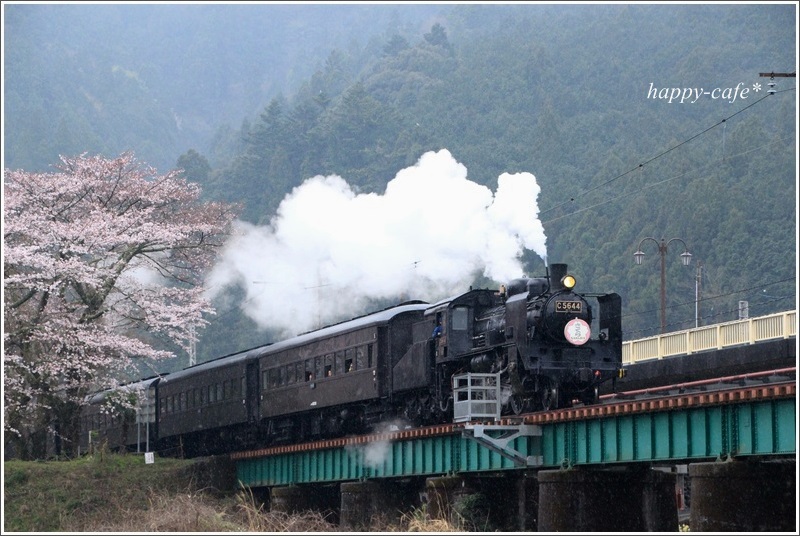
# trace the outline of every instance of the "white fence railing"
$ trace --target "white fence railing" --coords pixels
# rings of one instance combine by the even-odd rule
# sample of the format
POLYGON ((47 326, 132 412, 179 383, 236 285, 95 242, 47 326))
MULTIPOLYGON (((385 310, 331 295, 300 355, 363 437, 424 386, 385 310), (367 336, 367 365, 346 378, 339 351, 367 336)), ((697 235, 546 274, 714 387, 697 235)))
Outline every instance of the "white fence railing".
POLYGON ((465 373, 452 376, 453 388, 454 412, 454 422, 466 422, 478 419, 485 419, 500 420, 502 406, 500 377, 500 373, 465 373))
POLYGON ((655 359, 678 355, 684 355, 734 346, 751 344, 772 339, 797 337, 797 310, 792 310, 780 313, 695 328, 688 330, 673 332, 653 337, 623 342, 623 364, 627 365, 649 359, 655 359))

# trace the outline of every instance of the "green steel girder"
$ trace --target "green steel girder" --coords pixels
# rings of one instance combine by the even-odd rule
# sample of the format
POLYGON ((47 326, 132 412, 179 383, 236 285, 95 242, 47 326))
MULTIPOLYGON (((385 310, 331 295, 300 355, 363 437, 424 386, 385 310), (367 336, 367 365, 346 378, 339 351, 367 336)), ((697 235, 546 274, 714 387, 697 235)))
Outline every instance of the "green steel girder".
POLYGON ((615 416, 596 419, 568 421, 544 426, 542 434, 544 466, 566 466, 590 464, 702 460, 755 455, 794 455, 796 451, 796 398, 787 398, 754 402, 615 416))
MULTIPOLYGON (((249 487, 282 485, 317 482, 328 482, 409 476, 448 474, 463 472, 492 471, 516 468, 512 460, 483 446, 471 439, 458 434, 450 434, 391 442, 383 441, 361 445, 282 454, 257 458, 236 460, 239 482, 249 487)), ((512 447, 525 452, 533 450, 529 444, 530 439, 524 437, 511 442, 512 447)))
POLYGON ((243 486, 253 487, 325 482, 519 469, 519 454, 535 459, 539 468, 552 468, 580 465, 649 462, 681 462, 709 460, 734 456, 794 456, 796 452, 796 397, 728 404, 674 409, 645 413, 616 415, 541 424, 541 436, 521 436, 507 443, 516 456, 506 455, 480 443, 467 434, 450 434, 287 453, 236 460, 238 477, 243 486))

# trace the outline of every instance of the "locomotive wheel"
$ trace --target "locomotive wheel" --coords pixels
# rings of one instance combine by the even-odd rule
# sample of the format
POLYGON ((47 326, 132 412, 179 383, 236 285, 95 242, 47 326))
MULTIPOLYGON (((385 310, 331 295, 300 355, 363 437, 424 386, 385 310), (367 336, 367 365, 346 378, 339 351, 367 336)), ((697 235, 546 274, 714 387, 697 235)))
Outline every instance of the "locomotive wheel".
POLYGON ((518 394, 512 394, 509 400, 509 405, 514 415, 519 415, 529 410, 530 404, 530 400, 518 394))
POLYGON ((581 400, 585 405, 589 405, 594 404, 598 401, 599 397, 599 387, 595 387, 587 390, 581 396, 581 400))
POLYGON ((421 424, 425 424, 429 422, 434 414, 435 410, 433 403, 432 396, 425 394, 419 396, 420 414, 421 424))
POLYGON ((548 379, 541 382, 541 401, 543 410, 547 411, 558 408, 560 404, 559 395, 560 395, 559 390, 555 383, 548 379))
POLYGON ((415 425, 419 425, 421 422, 421 417, 422 409, 420 405, 419 401, 415 395, 406 402, 406 406, 404 410, 405 417, 412 423, 415 425))

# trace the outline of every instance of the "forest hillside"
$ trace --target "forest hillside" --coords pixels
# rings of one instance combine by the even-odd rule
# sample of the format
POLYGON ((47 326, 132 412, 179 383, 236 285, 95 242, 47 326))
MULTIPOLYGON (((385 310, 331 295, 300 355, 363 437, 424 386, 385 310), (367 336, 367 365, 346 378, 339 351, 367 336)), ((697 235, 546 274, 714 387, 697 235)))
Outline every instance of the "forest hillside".
MULTIPOLYGON (((43 169, 63 153, 132 151, 154 165, 183 168, 187 178, 203 185, 205 197, 242 204, 242 233, 275 242, 277 229, 289 229, 291 199, 299 199, 308 178, 327 177, 329 201, 321 227, 337 229, 335 207, 349 214, 349 200, 388 199, 406 170, 423 168, 421 159, 432 152, 468 180, 469 187, 497 192, 504 174, 533 174, 540 190, 527 218, 541 222, 545 255, 525 247, 520 264, 528 275, 543 274, 546 262, 567 262, 585 292, 618 292, 623 299, 625 339, 655 335, 659 328, 659 241, 675 239, 665 253, 669 331, 737 319, 745 302, 750 317, 797 307, 797 78, 762 76, 762 72, 796 73, 797 6, 792 4, 382 5, 250 5, 236 9, 221 5, 192 9, 187 6, 9 6, 5 8, 4 166, 43 169), (640 267, 633 262, 639 247, 646 254, 640 267), (688 268, 679 261, 686 250, 692 254, 688 268), (76 17, 72 26, 56 15, 76 17)), ((357 266, 399 251, 373 242, 368 257, 305 256, 302 264, 277 270, 279 254, 264 249, 229 251, 214 295, 218 313, 196 347, 199 362, 278 338, 275 321, 257 306, 265 295, 286 313, 306 301, 311 309, 382 306, 391 300, 443 298, 421 285, 396 296, 352 297, 357 281, 335 286, 328 265, 357 266)), ((409 270, 427 269, 422 247, 430 233, 449 244, 468 231, 446 235, 452 216, 443 209, 426 229, 413 228, 419 249, 405 261, 409 270)), ((311 225, 300 239, 320 251, 327 242, 322 229, 311 225)), ((476 269, 471 285, 499 285, 483 261, 476 269)), ((408 214, 424 191, 405 199, 408 214)), ((371 271, 400 278, 383 264, 371 271)), ((364 220, 360 229, 376 226, 377 221, 364 220)))

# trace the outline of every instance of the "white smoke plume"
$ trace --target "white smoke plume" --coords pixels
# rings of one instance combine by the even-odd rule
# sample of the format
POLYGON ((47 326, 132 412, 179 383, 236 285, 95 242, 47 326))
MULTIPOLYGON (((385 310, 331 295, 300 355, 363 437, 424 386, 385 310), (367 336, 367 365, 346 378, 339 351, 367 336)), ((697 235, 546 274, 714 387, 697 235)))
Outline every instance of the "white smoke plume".
POLYGON ((269 226, 261 227, 238 221, 236 234, 226 245, 220 262, 213 270, 207 283, 212 298, 236 284, 247 292, 242 308, 259 326, 282 331, 291 335, 365 313, 371 299, 419 299, 430 302, 465 292, 478 273, 502 284, 523 274, 520 258, 525 248, 533 251, 546 261, 546 238, 538 214, 537 200, 540 190, 532 173, 501 174, 496 193, 468 179, 465 166, 457 162, 447 150, 425 153, 414 166, 402 170, 388 183, 384 194, 356 194, 341 176, 318 176, 308 179, 284 198, 269 226))

